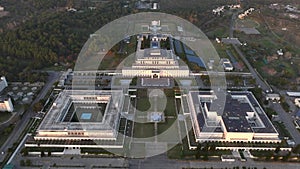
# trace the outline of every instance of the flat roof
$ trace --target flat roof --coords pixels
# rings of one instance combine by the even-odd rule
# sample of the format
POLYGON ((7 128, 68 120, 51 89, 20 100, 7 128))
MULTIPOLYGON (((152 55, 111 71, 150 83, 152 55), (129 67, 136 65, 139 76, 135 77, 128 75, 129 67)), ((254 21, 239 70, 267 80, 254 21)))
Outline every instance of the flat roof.
POLYGON ((231 63, 223 63, 223 65, 227 68, 232 68, 233 67, 231 63))
POLYGON ((251 92, 245 91, 228 91, 226 94, 226 99, 224 109, 222 106, 218 107, 218 100, 211 91, 191 91, 192 100, 196 110, 197 110, 197 122, 200 128, 201 132, 222 132, 221 127, 221 119, 224 123, 225 128, 229 132, 243 132, 266 133, 278 133, 274 127, 257 101, 251 92), (210 120, 208 113, 213 116, 210 120), (208 112, 205 111, 205 107, 207 107, 208 112), (213 115, 213 112, 216 112, 216 115, 213 115), (217 102, 217 104, 213 104, 213 102, 217 102), (206 97, 210 95, 212 97, 206 97), (220 116, 220 119, 216 118, 220 116))
POLYGON ((122 98, 123 94, 122 90, 63 90, 59 95, 47 113, 45 117, 39 127, 38 131, 44 130, 48 131, 69 130, 112 130, 115 122, 118 119, 122 104, 122 98), (89 103, 107 103, 106 109, 104 115, 103 120, 99 121, 89 122, 84 121, 74 122, 69 121, 63 122, 72 104, 73 103, 79 103, 78 107, 82 105, 79 104, 86 104, 86 106, 89 106, 89 103), (114 96, 112 100, 113 94, 114 96))
POLYGON ((300 97, 300 92, 286 92, 288 96, 296 97, 300 97))

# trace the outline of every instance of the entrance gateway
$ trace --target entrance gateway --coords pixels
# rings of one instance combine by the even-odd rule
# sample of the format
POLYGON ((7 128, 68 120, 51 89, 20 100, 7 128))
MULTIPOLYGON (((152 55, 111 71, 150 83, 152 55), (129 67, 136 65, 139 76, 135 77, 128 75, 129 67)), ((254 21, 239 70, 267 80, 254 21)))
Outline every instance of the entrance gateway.
POLYGON ((151 78, 155 79, 159 79, 160 77, 160 70, 152 70, 151 77, 151 78))

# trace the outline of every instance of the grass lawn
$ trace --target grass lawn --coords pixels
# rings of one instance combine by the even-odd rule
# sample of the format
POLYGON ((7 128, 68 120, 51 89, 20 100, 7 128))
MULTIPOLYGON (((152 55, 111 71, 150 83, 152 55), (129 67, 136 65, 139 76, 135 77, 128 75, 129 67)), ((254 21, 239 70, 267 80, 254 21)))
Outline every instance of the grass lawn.
POLYGON ((180 140, 178 129, 178 125, 176 121, 176 119, 172 118, 167 118, 165 122, 163 123, 158 123, 157 130, 158 137, 158 141, 167 142, 180 142, 179 138, 180 140))
POLYGON ((252 27, 257 28, 261 25, 260 24, 254 20, 250 19, 246 19, 240 20, 242 19, 237 19, 235 24, 236 24, 237 27, 241 27, 252 28, 252 27))
MULTIPOLYGON (((176 123, 176 119, 172 118, 166 118, 164 123, 158 123, 158 129, 157 127, 158 131, 157 130, 158 134, 162 133, 168 129, 170 126, 171 128, 171 126, 175 121, 176 123)), ((177 124, 175 124, 176 126, 177 129, 177 124)), ((178 133, 178 131, 175 132, 178 133)))
POLYGON ((142 111, 147 111, 149 109, 151 105, 148 98, 138 98, 137 101, 137 105, 136 106, 137 110, 142 111))
POLYGON ((213 39, 216 37, 220 38, 224 37, 228 37, 229 36, 228 33, 229 32, 227 28, 223 27, 219 27, 213 30, 214 31, 209 31, 204 34, 206 34, 208 38, 213 39))
POLYGON ((182 145, 180 144, 178 144, 174 146, 170 145, 173 147, 167 151, 167 154, 168 158, 173 159, 182 159, 184 157, 182 149, 182 145))
POLYGON ((175 98, 173 97, 167 97, 167 103, 165 111, 164 109, 165 116, 175 116, 175 117, 177 116, 175 104, 175 98))
POLYGON ((154 124, 152 123, 141 123, 135 122, 134 125, 134 130, 133 134, 135 138, 142 138, 153 137, 155 135, 154 130, 154 124))
POLYGON ((284 125, 285 124, 275 121, 277 122, 273 122, 273 123, 275 127, 278 131, 280 136, 283 137, 287 137, 292 138, 289 132, 284 125))
POLYGON ((13 130, 15 126, 13 125, 11 125, 7 127, 0 133, 1 134, 0 141, 0 145, 3 145, 13 130))
POLYGON ((0 112, 0 123, 3 122, 4 122, 9 119, 12 115, 12 113, 8 112, 0 112))

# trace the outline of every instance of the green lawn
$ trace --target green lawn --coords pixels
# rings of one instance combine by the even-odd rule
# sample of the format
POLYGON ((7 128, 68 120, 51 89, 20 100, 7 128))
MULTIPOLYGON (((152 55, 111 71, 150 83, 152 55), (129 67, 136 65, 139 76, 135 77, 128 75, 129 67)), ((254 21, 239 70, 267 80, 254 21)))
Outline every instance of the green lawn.
POLYGON ((141 123, 135 122, 134 125, 134 133, 133 131, 134 138, 142 138, 153 137, 155 135, 154 130, 154 124, 152 123, 141 123))
POLYGON ((274 125, 278 131, 280 136, 285 137, 287 137, 292 138, 289 132, 284 125, 285 124, 275 121, 277 122, 273 122, 274 125))
POLYGON ((167 97, 167 103, 165 111, 164 109, 165 116, 175 116, 175 117, 177 116, 175 104, 175 98, 173 97, 167 97))
POLYGON ((0 112, 0 123, 3 122, 7 121, 12 115, 12 113, 8 112, 0 112))
MULTIPOLYGON (((172 118, 166 118, 164 123, 159 123, 158 126, 158 134, 159 134, 165 131, 175 122, 176 122, 176 119, 172 118)), ((176 128, 178 128, 177 125, 178 124, 175 124, 176 128)), ((177 131, 176 131, 177 133, 179 132, 177 131)))
POLYGON ((0 145, 3 145, 13 130, 15 126, 13 125, 11 125, 7 127, 0 133, 1 134, 0 141, 0 145))
POLYGON ((147 111, 150 107, 151 106, 148 98, 138 98, 137 101, 137 107, 136 105, 137 110, 142 111, 147 111))

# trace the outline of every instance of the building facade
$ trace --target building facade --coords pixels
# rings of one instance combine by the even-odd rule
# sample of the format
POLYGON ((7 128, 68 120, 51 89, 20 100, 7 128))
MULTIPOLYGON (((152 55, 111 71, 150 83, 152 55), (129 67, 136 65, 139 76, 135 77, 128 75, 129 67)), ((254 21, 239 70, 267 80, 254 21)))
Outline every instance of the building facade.
POLYGON ((279 135, 275 128, 251 92, 245 91, 239 92, 227 91, 226 96, 225 107, 221 106, 216 95, 212 92, 190 91, 187 96, 188 108, 189 111, 185 113, 190 116, 192 127, 196 142, 214 141, 235 142, 265 142, 276 143, 280 142, 279 135))
POLYGON ((11 98, 9 97, 2 97, 4 96, 0 97, 0 111, 14 112, 13 111, 14 109, 11 98))

